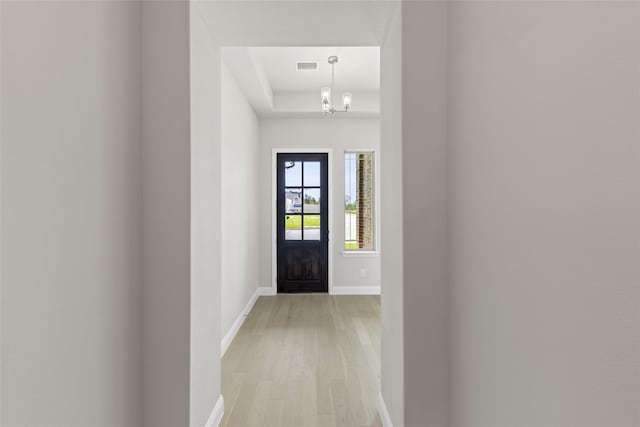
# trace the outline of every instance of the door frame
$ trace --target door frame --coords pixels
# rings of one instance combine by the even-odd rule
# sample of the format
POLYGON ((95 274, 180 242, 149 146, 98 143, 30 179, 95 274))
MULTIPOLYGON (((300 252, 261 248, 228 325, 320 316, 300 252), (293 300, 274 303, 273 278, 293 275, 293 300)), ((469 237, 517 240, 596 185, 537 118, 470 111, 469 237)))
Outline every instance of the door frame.
POLYGON ((334 243, 335 237, 332 232, 333 228, 332 201, 333 203, 333 185, 332 180, 333 176, 333 148, 272 148, 272 161, 271 168, 272 186, 271 209, 271 217, 272 239, 271 245, 272 259, 272 279, 271 288, 273 296, 277 294, 277 157, 278 153, 318 153, 327 154, 328 182, 328 197, 329 201, 328 222, 329 237, 328 248, 328 294, 333 294, 333 273, 334 243))

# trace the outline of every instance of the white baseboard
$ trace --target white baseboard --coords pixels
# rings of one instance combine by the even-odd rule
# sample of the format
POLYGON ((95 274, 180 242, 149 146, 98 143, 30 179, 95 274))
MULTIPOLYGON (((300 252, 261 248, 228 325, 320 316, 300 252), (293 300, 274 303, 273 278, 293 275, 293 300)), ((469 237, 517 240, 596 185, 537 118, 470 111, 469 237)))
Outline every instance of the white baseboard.
POLYGON ((276 293, 273 287, 258 287, 257 291, 257 295, 262 296, 269 296, 276 295, 276 293))
POLYGON ((219 426, 224 414, 224 399, 222 395, 220 395, 204 427, 217 427, 219 426))
POLYGON ((331 291, 331 295, 381 295, 381 290, 380 286, 347 286, 349 287, 341 286, 334 286, 331 291))
POLYGON ((221 357, 223 357, 228 348, 238 332, 247 316, 250 312, 254 305, 257 300, 258 296, 260 295, 259 290, 262 289, 258 287, 238 317, 234 322, 229 330, 221 340, 221 357))
POLYGON ((377 405, 377 409, 380 417, 381 422, 383 427, 393 427, 392 421, 382 394, 383 393, 379 393, 377 405))

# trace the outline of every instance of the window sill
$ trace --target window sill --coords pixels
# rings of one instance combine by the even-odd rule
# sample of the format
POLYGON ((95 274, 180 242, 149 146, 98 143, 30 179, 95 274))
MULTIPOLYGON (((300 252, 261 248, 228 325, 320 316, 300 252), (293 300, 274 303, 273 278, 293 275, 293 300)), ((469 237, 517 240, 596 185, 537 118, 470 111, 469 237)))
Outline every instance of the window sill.
POLYGON ((369 258, 378 257, 380 252, 376 251, 343 251, 342 253, 343 257, 352 257, 369 258))

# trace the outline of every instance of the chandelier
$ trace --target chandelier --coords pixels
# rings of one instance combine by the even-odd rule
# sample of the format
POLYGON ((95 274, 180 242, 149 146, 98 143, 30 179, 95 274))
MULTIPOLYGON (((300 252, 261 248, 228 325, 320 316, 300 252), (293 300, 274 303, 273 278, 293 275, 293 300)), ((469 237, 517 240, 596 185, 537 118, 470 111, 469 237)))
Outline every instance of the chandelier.
POLYGON ((327 63, 331 64, 332 70, 331 85, 327 87, 323 87, 321 90, 322 114, 326 117, 336 113, 348 112, 351 107, 352 93, 346 92, 342 94, 343 110, 337 110, 332 103, 332 94, 334 87, 334 69, 335 63, 339 61, 337 56, 330 56, 327 63))

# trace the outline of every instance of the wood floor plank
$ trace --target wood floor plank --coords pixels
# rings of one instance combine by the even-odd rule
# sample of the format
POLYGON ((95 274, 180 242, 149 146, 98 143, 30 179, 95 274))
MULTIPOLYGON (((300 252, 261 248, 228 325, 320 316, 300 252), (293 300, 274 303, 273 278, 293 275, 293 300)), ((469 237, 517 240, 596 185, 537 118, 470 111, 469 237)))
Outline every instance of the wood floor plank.
POLYGON ((250 426, 263 426, 266 422, 267 410, 270 402, 268 396, 271 386, 271 381, 260 381, 257 386, 256 391, 253 397, 253 401, 248 414, 247 425, 250 426))
POLYGON ((273 399, 269 401, 266 413, 264 427, 280 427, 283 425, 283 421, 284 403, 282 399, 273 399))
POLYGON ((270 426, 321 427, 356 426, 377 427, 381 425, 376 409, 376 402, 380 387, 380 302, 378 296, 334 296, 323 294, 307 295, 279 295, 259 298, 224 356, 222 363, 222 391, 225 398, 225 415, 221 425, 228 427, 270 426))

